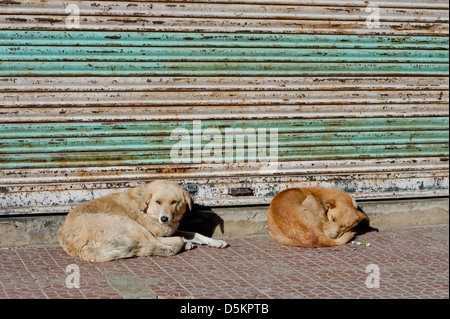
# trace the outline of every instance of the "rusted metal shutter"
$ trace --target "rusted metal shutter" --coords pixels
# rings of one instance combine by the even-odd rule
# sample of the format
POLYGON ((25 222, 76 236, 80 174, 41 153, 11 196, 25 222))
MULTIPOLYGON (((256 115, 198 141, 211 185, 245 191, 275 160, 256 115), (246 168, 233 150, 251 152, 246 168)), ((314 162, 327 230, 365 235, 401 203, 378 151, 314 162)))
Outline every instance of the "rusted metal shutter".
POLYGON ((277 192, 287 187, 316 185, 335 186, 351 192, 360 199, 448 196, 448 2, 441 0, 382 1, 294 0, 269 1, 259 0, 151 1, 5 1, 0 2, 0 215, 66 212, 76 204, 110 192, 155 179, 168 178, 178 181, 196 197, 197 202, 207 205, 247 205, 268 203, 277 192))

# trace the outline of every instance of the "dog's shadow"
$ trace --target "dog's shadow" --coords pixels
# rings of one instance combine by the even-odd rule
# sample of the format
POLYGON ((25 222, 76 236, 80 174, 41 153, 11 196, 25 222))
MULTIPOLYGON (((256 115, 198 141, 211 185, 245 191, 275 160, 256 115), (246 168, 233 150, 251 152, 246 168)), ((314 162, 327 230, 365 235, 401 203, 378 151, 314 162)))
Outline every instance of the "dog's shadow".
MULTIPOLYGON (((373 227, 370 225, 370 221, 363 221, 360 223, 355 227, 352 229, 358 234, 356 235, 360 235, 371 232, 376 232, 380 231, 378 229, 373 227)), ((357 209, 363 213, 367 216, 367 215, 359 205, 357 208, 357 209)))
POLYGON ((220 216, 213 212, 211 208, 202 205, 194 204, 191 211, 187 208, 186 212, 181 220, 178 229, 181 231, 195 232, 211 238, 218 226, 222 234, 224 234, 224 220, 220 216))

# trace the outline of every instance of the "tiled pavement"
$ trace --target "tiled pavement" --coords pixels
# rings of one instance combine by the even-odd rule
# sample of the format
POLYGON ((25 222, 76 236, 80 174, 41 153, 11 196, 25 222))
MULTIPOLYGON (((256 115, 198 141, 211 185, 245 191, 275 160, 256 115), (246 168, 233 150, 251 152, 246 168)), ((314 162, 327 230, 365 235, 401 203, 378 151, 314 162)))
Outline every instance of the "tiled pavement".
POLYGON ((69 256, 58 246, 0 249, 0 298, 300 298, 449 298, 449 225, 385 228, 358 236, 357 241, 372 243, 370 247, 348 244, 340 247, 322 248, 295 248, 278 245, 267 235, 254 235, 225 238, 232 245, 225 249, 202 247, 170 257, 142 257, 96 264, 82 262, 69 256), (80 278, 79 287, 67 288, 76 282, 71 280, 77 272, 66 273, 66 266, 74 264, 78 266, 80 278), (379 268, 379 288, 366 287, 377 283, 375 268, 379 268))

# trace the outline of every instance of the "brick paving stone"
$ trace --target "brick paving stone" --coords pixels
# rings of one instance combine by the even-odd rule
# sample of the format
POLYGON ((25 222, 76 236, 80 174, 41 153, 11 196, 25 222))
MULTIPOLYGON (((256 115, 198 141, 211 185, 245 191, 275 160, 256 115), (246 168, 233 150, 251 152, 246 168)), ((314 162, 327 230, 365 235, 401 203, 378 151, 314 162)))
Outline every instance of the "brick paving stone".
POLYGON ((119 278, 124 278, 149 291, 160 299, 209 299, 222 298, 226 299, 311 298, 331 299, 340 298, 378 299, 383 298, 449 298, 449 225, 444 225, 382 228, 377 232, 371 232, 357 236, 358 241, 371 243, 370 247, 349 244, 337 247, 317 248, 288 247, 277 244, 267 234, 227 237, 230 247, 223 249, 201 247, 169 257, 140 257, 101 263, 86 263, 69 256, 58 246, 33 246, 0 249, 0 299, 32 298, 111 299, 130 297, 121 287, 112 283, 119 278), (67 288, 66 283, 68 265, 78 265, 80 274, 80 288, 67 288), (366 270, 367 265, 377 265, 380 272, 380 288, 370 288, 365 285, 369 274, 366 270))

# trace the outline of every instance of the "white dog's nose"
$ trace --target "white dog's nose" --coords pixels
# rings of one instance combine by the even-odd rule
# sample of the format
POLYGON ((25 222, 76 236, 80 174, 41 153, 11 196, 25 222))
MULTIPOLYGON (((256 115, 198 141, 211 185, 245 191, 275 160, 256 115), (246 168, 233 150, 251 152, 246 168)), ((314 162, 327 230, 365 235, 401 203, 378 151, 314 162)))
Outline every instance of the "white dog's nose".
POLYGON ((169 220, 170 219, 166 216, 161 216, 160 219, 161 223, 167 223, 169 220))

